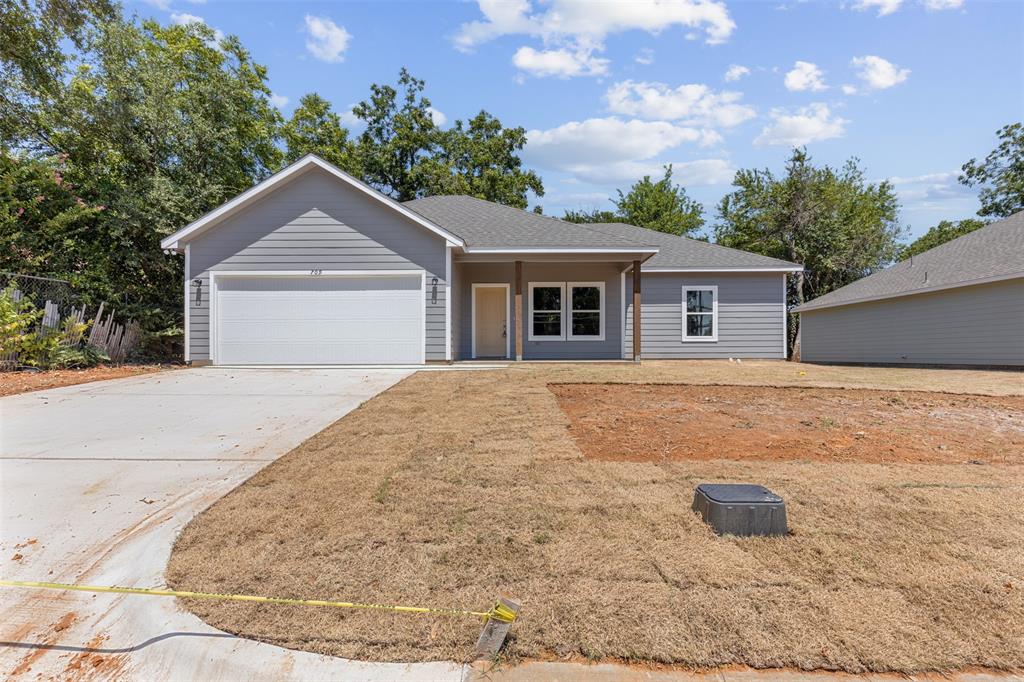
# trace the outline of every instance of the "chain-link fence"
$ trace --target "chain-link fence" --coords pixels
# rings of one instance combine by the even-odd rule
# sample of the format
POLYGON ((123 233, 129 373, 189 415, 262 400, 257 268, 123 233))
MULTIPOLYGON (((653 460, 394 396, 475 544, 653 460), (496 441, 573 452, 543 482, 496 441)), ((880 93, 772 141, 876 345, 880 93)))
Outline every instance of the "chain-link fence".
POLYGON ((5 289, 13 283, 15 289, 22 296, 27 296, 36 306, 41 307, 48 301, 62 308, 74 305, 76 302, 71 284, 66 280, 4 272, 0 272, 0 289, 5 289))

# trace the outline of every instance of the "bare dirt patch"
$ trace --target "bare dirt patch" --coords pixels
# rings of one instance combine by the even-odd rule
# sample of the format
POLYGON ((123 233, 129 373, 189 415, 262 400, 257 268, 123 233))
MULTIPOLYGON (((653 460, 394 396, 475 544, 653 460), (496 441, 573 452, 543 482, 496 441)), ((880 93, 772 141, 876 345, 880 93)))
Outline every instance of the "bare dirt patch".
POLYGON ((739 459, 769 461, 797 460, 822 462, 1024 464, 1024 398, 852 389, 788 388, 630 384, 552 384, 550 388, 570 420, 570 431, 585 456, 598 459, 636 461, 739 459))
POLYGON ((41 371, 0 371, 0 396, 14 395, 27 392, 132 376, 173 369, 172 365, 121 365, 115 366, 104 365, 86 369, 51 370, 41 371))
MULTIPOLYGON (((490 372, 424 372, 411 376, 315 436, 214 504, 184 529, 172 552, 166 580, 174 589, 478 609, 488 607, 500 592, 524 603, 507 655, 513 660, 619 660, 701 668, 734 665, 849 671, 941 671, 978 666, 1007 670, 1024 666, 1024 466, 744 460, 605 461, 587 457, 576 447, 568 418, 547 386, 553 382, 666 381, 665 375, 709 381, 708 375, 741 377, 755 383, 807 380, 782 362, 762 372, 720 364, 667 369, 644 366, 537 366, 490 372), (792 535, 784 539, 716 537, 690 510, 694 487, 701 482, 761 483, 786 498, 792 535)), ((481 624, 470 619, 196 601, 184 605, 216 628, 278 645, 356 659, 393 661, 464 660, 471 654, 481 624)), ((987 375, 973 383, 969 374, 943 386, 969 391, 981 382, 994 390, 1013 391, 1007 375, 987 375)), ((896 387, 935 385, 924 375, 900 374, 896 387)), ((884 372, 852 375, 886 389, 884 372)), ((830 370, 824 381, 839 383, 843 372, 830 370)))

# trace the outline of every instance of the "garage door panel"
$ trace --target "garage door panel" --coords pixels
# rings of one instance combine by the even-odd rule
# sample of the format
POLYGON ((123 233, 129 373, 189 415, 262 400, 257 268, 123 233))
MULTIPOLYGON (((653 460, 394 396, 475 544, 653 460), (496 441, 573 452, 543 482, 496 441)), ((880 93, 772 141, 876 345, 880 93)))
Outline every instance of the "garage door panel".
POLYGON ((423 305, 420 275, 379 277, 228 277, 217 279, 217 363, 222 364, 385 364, 422 362, 423 348, 423 305))

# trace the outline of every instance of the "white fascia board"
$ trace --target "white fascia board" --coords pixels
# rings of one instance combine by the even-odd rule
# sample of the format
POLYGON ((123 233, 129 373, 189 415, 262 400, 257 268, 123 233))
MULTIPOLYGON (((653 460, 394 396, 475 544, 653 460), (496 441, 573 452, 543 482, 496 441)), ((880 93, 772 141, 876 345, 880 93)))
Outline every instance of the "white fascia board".
POLYGON ((817 306, 813 305, 813 301, 806 303, 802 306, 795 308, 792 312, 800 313, 811 312, 844 306, 903 297, 940 291, 1008 280, 1024 278, 1024 271, 940 285, 895 293, 860 298, 817 306))
POLYGON ((644 248, 623 247, 625 248, 611 247, 521 247, 516 248, 502 247, 465 247, 464 252, 469 253, 506 254, 526 253, 531 254, 613 254, 617 253, 630 254, 646 254, 653 255, 659 252, 658 247, 644 248))
POLYGON ((465 242, 459 237, 447 231, 415 212, 375 190, 331 164, 313 155, 306 155, 289 166, 252 187, 171 235, 161 241, 161 249, 177 250, 181 248, 180 241, 194 235, 268 191, 296 176, 313 166, 318 167, 376 200, 382 203, 445 239, 448 244, 462 247, 465 242))
POLYGON ((799 272, 804 269, 799 266, 784 266, 782 267, 768 267, 758 268, 754 267, 720 268, 704 268, 700 267, 684 268, 674 268, 642 267, 642 272, 654 274, 661 273, 726 273, 773 272, 782 273, 799 272))

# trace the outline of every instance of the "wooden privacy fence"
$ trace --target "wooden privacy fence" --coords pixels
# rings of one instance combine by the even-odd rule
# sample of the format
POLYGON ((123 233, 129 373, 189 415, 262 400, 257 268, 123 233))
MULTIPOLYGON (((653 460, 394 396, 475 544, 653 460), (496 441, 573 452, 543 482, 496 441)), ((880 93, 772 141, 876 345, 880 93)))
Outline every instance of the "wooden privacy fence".
MULTIPOLYGON (((139 338, 139 324, 131 320, 126 324, 115 323, 113 311, 108 311, 106 319, 103 318, 105 304, 101 303, 91 324, 86 344, 103 352, 114 364, 120 364, 135 347, 139 338)), ((84 305, 79 308, 72 306, 68 315, 62 316, 58 305, 48 299, 44 305, 43 314, 33 334, 60 334, 60 346, 76 346, 83 340, 84 330, 81 325, 86 322, 86 309, 84 305)), ((16 351, 0 356, 0 367, 10 368, 18 366, 18 354, 16 351)), ((15 303, 23 299, 22 292, 16 289, 11 293, 15 303)))

